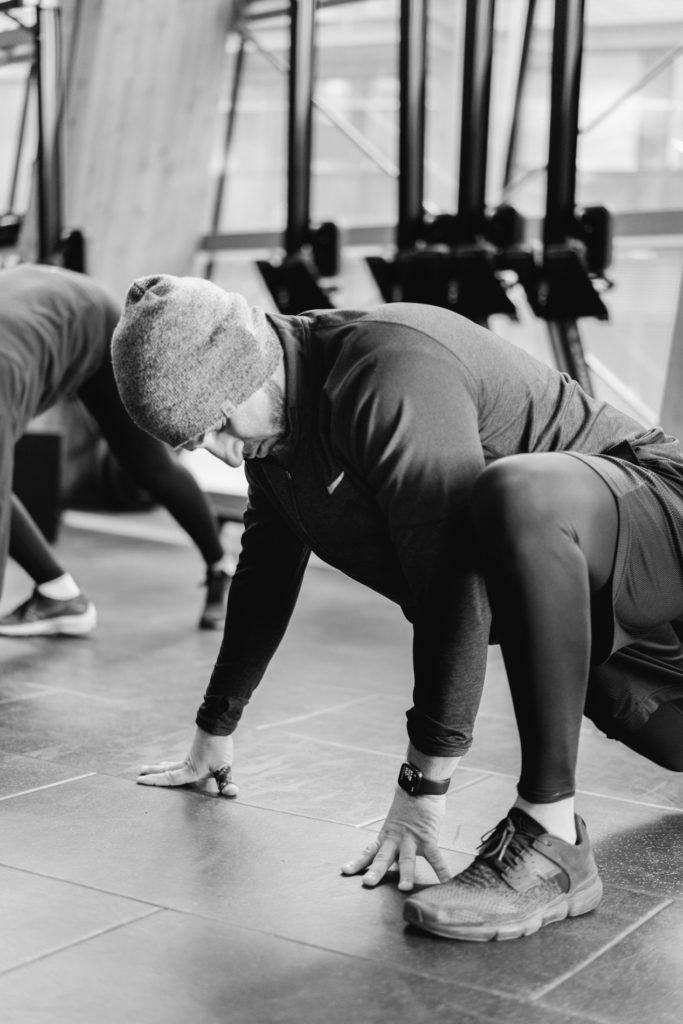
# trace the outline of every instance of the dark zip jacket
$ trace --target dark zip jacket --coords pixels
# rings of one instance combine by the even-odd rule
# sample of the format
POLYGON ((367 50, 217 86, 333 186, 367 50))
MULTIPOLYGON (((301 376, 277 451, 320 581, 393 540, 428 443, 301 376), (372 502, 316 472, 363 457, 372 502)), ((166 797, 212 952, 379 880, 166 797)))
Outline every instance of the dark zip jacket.
POLYGON ((473 482, 487 463, 514 453, 569 450, 596 454, 623 439, 663 439, 661 431, 649 431, 623 413, 586 395, 576 382, 473 323, 444 309, 412 304, 391 304, 364 311, 310 311, 297 317, 271 316, 285 353, 288 431, 285 441, 267 457, 246 462, 249 496, 241 556, 231 588, 223 643, 196 724, 217 736, 231 733, 284 634, 293 611, 310 552, 398 604, 413 625, 414 677, 413 707, 408 711, 408 734, 415 746, 428 755, 459 755, 469 748, 484 679, 491 618, 483 578, 478 568, 470 511, 473 482))

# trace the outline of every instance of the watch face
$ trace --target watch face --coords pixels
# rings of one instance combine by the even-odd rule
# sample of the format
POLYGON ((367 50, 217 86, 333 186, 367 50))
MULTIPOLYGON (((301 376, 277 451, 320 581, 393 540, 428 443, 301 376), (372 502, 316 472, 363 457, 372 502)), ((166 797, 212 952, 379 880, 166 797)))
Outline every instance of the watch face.
POLYGON ((422 777, 422 773, 405 762, 401 767, 398 781, 400 786, 409 793, 413 793, 418 787, 422 777))

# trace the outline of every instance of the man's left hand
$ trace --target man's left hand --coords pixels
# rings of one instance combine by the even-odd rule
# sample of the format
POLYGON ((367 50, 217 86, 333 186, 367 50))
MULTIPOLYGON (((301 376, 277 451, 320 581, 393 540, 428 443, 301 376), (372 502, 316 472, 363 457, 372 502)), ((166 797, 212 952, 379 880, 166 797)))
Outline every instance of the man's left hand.
POLYGON ((365 887, 375 887, 394 863, 398 861, 399 873, 399 890, 410 891, 414 886, 415 862, 418 855, 423 856, 433 868, 440 882, 448 880, 452 874, 438 846, 439 832, 445 809, 446 800, 445 795, 432 795, 412 796, 397 787, 391 807, 378 837, 371 842, 356 859, 343 865, 341 870, 344 875, 351 875, 366 871, 362 881, 365 887))

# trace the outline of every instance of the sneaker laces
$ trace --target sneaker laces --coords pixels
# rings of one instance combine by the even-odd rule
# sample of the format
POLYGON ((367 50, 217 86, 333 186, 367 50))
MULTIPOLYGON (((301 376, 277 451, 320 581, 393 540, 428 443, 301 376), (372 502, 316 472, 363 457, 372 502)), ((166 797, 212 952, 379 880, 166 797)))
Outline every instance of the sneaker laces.
POLYGON ((535 836, 523 830, 508 817, 482 836, 480 845, 477 852, 480 859, 485 860, 490 867, 500 874, 507 868, 512 867, 519 863, 525 854, 532 846, 535 836))

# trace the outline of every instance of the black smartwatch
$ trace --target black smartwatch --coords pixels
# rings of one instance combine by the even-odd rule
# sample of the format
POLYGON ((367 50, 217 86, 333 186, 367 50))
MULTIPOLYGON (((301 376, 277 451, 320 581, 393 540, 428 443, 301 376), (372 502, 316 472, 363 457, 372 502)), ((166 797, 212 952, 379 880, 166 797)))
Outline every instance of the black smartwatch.
POLYGON ((450 784, 450 778, 439 780, 426 779, 420 770, 408 762, 404 762, 401 767, 398 778, 398 786, 410 795, 442 795, 446 793, 450 784))

